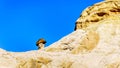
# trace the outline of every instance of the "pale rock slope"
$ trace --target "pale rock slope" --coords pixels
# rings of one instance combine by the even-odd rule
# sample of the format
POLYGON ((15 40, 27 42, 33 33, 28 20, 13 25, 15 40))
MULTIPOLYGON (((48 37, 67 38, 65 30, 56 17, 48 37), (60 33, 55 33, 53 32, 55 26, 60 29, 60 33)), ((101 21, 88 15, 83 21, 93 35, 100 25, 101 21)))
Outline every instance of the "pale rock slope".
POLYGON ((45 48, 40 50, 36 50, 24 52, 9 52, 2 49, 0 49, 0 68, 120 68, 120 4, 119 0, 110 0, 106 1, 99 3, 96 4, 91 7, 87 8, 81 15, 81 17, 77 20, 76 24, 75 31, 64 37, 58 41, 45 48))

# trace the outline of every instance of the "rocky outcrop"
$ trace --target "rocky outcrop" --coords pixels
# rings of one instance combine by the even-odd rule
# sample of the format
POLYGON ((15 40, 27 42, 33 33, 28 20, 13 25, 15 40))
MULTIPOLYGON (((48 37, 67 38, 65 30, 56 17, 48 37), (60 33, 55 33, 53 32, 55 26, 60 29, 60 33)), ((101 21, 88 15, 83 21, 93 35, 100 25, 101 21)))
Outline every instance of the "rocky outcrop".
POLYGON ((94 6, 88 8, 84 11, 83 12, 80 18, 77 20, 76 27, 75 31, 64 37, 58 41, 43 49, 25 52, 9 52, 2 49, 0 49, 0 68, 120 68, 120 2, 118 1, 106 1, 99 3, 94 5, 94 6))
POLYGON ((104 2, 98 3, 96 4, 91 7, 87 7, 89 8, 85 9, 85 11, 83 11, 83 12, 76 22, 76 25, 75 30, 80 29, 84 29, 90 25, 94 24, 107 19, 113 17, 115 18, 114 15, 118 15, 119 17, 120 13, 120 0, 109 0, 104 2))

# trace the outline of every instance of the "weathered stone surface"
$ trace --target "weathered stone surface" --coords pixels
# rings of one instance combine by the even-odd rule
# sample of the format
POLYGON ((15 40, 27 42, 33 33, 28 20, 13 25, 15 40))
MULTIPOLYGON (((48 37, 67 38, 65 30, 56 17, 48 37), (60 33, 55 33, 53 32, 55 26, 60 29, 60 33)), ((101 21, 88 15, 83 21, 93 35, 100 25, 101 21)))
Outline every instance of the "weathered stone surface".
POLYGON ((95 23, 99 23, 98 22, 106 19, 115 16, 113 15, 118 15, 119 17, 120 11, 120 0, 109 0, 111 1, 107 1, 99 3, 98 3, 92 6, 87 8, 87 9, 84 10, 86 11, 83 11, 80 17, 81 18, 78 18, 77 22, 76 20, 76 25, 75 30, 80 29, 84 29, 90 25, 95 23))
POLYGON ((2 49, 0 49, 0 68, 120 68, 120 9, 119 11, 120 6, 120 2, 118 1, 106 1, 97 4, 85 10, 82 15, 77 21, 76 27, 76 31, 75 31, 64 37, 58 41, 43 49, 30 51, 26 52, 9 52, 2 49), (80 24, 80 28, 79 26, 80 24))
POLYGON ((107 1, 120 1, 120 0, 104 0, 107 1))

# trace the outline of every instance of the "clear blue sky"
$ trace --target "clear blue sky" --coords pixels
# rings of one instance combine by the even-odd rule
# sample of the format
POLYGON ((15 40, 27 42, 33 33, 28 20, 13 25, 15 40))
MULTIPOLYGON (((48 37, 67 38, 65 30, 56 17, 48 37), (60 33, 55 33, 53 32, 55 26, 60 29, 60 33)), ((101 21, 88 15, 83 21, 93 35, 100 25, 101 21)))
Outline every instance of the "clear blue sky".
POLYGON ((23 51, 36 50, 37 48, 35 44, 38 39, 40 38, 44 38, 48 41, 47 42, 46 46, 50 45, 64 36, 70 33, 74 30, 75 24, 75 22, 80 15, 83 9, 84 9, 88 6, 92 5, 95 3, 102 1, 103 0, 0 0, 0 48, 2 48, 9 51, 21 52, 23 51))

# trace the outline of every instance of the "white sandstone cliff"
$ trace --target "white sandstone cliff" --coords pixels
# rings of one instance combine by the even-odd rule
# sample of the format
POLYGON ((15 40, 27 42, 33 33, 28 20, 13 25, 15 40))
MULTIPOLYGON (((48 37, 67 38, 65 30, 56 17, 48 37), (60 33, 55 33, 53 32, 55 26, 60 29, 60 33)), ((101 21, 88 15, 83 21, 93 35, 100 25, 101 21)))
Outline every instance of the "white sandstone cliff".
POLYGON ((82 14, 82 18, 81 16, 77 21, 76 28, 77 26, 76 31, 75 31, 64 37, 58 41, 47 47, 43 49, 39 50, 30 51, 26 52, 9 52, 2 49, 0 49, 0 68, 120 68, 120 10, 120 2, 118 1, 106 1, 97 4, 93 6, 92 10, 89 8, 85 10, 82 14), (102 14, 104 15, 100 16, 95 14, 101 12, 102 10, 105 12, 105 16, 103 12, 102 14), (89 14, 87 16, 86 12, 87 10, 89 14), (105 6, 102 8, 100 7, 105 6), (100 8, 103 10, 98 9, 100 8), (112 4, 111 6, 109 5, 112 4), (97 5, 97 9, 96 7, 97 5))

